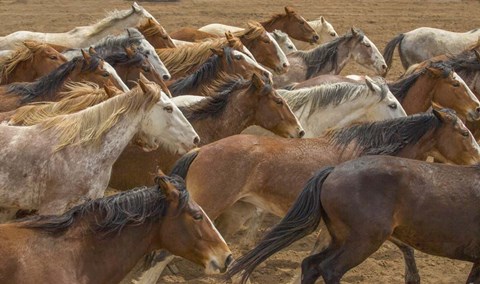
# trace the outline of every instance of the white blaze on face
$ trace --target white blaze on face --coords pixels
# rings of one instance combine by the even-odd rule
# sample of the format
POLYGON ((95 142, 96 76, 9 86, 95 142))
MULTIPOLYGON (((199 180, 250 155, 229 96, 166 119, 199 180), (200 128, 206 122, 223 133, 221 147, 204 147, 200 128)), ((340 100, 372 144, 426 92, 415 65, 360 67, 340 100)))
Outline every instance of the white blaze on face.
POLYGON ((248 48, 247 49, 244 45, 242 48, 243 52, 244 53, 250 57, 253 61, 257 62, 255 58, 248 48))
POLYGON ((119 76, 115 69, 108 63, 106 62, 105 61, 103 66, 105 70, 109 73, 110 73, 113 78, 118 84, 122 89, 125 93, 126 92, 130 90, 119 76))
POLYGON ((258 63, 252 59, 248 56, 247 56, 241 52, 234 50, 233 53, 234 56, 239 55, 243 57, 249 64, 254 66, 262 71, 268 73, 271 79, 272 74, 262 66, 258 63))
POLYGON ((289 66, 289 63, 287 58, 285 54, 277 42, 274 38, 270 33, 267 33, 268 36, 271 41, 274 45, 276 49, 277 55, 280 60, 280 68, 285 68, 284 65, 287 67, 289 66))
POLYGON ((455 72, 453 72, 453 79, 457 80, 467 91, 468 94, 471 100, 475 102, 478 106, 480 106, 480 102, 478 99, 471 90, 461 77, 455 72))

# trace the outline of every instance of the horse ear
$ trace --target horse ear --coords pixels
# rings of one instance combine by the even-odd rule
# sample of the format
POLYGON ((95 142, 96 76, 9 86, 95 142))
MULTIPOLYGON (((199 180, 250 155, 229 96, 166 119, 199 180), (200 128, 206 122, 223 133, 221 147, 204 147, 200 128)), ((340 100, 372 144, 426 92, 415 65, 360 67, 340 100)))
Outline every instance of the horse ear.
POLYGON ((83 50, 82 48, 81 51, 83 57, 87 63, 90 63, 91 59, 91 55, 83 50))
POLYGON ((215 48, 210 48, 211 52, 216 55, 221 57, 225 54, 224 53, 223 49, 217 48, 219 49, 215 48))
POLYGON ((130 47, 124 47, 124 49, 128 57, 128 58, 132 58, 135 54, 134 50, 130 47))
POLYGON ((90 46, 89 49, 90 50, 88 50, 90 55, 94 55, 97 54, 93 46, 90 46))
POLYGON ((27 40, 23 42, 24 46, 31 50, 36 46, 38 45, 35 41, 27 40))
POLYGON ((148 19, 148 23, 151 27, 152 26, 156 24, 154 20, 152 19, 154 18, 149 17, 148 19))
POLYGON ((135 12, 140 12, 141 10, 141 8, 135 1, 132 5, 132 10, 135 12))
POLYGON ((371 91, 379 91, 378 88, 375 83, 369 76, 365 76, 365 82, 368 87, 371 91))
POLYGON ((355 27, 351 27, 351 32, 353 36, 357 36, 358 34, 358 33, 355 27))
POLYGON ((146 84, 150 82, 143 74, 144 73, 140 73, 138 82, 140 87, 144 93, 146 93, 148 92, 148 88, 146 84))
POLYGON ((321 15, 320 20, 323 25, 325 22, 325 20, 323 16, 322 17, 321 15))
POLYGON ((440 105, 433 103, 432 112, 441 122, 446 122, 451 120, 451 118, 447 113, 440 105))
POLYGON ((232 31, 227 31, 226 33, 225 31, 225 36, 228 41, 232 40, 234 37, 232 33, 230 32, 232 31))
POLYGON ((252 76, 252 82, 254 86, 258 89, 263 89, 264 85, 265 87, 265 82, 256 74, 254 73, 252 76))
MULTIPOLYGON (((104 84, 104 90, 108 98, 111 98, 115 96, 116 95, 116 91, 117 89, 112 85, 110 84, 112 83, 106 83, 108 84, 104 84)), ((109 80, 108 82, 110 82, 109 80)))
POLYGON ((294 14, 295 12, 293 9, 293 8, 286 6, 285 7, 285 11, 287 15, 290 14, 294 14))
MULTIPOLYGON (((158 176, 154 178, 155 185, 156 183, 159 187, 159 188, 165 195, 166 200, 170 202, 176 203, 178 200, 180 196, 179 192, 175 188, 174 186, 170 184, 167 180, 167 176, 161 171, 159 169, 158 174, 158 176)), ((173 206, 174 209, 177 206, 173 206)))
POLYGON ((429 67, 425 67, 426 70, 432 75, 436 77, 438 77, 442 76, 443 72, 444 71, 435 68, 429 67))
POLYGON ((479 61, 480 63, 480 54, 478 50, 477 49, 473 49, 474 52, 477 59, 477 61, 479 61))

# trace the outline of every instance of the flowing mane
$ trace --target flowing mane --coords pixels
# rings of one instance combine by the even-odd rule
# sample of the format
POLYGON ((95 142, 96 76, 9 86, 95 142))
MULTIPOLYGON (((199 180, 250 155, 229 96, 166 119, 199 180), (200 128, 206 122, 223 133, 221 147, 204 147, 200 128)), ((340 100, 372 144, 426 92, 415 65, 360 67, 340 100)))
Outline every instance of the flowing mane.
POLYGON ((22 102, 28 102, 33 100, 38 97, 43 96, 47 97, 59 91, 62 87, 70 75, 78 65, 81 65, 81 72, 96 70, 103 60, 97 54, 92 54, 89 63, 81 56, 76 57, 69 61, 63 64, 58 68, 50 73, 38 79, 34 82, 28 83, 14 83, 7 86, 7 93, 22 96, 22 102))
POLYGON ((259 23, 254 21, 250 21, 249 23, 248 21, 248 28, 234 33, 235 36, 239 38, 244 38, 248 41, 251 41, 263 35, 266 31, 264 27, 259 23))
MULTIPOLYGON (((188 92, 214 79, 218 74, 219 69, 221 65, 222 58, 218 55, 214 54, 193 73, 187 76, 176 81, 176 82, 169 86, 171 93, 175 96, 181 95, 183 91, 184 92, 188 92)), ((233 60, 231 56, 231 48, 226 45, 223 49, 227 64, 230 66, 233 60)))
POLYGON ((9 74, 16 68, 18 64, 25 61, 32 60, 34 55, 39 49, 46 48, 47 44, 34 41, 27 41, 29 46, 28 48, 25 44, 19 44, 12 54, 5 58, 0 61, 0 83, 7 79, 9 74))
POLYGON ((77 145, 89 142, 99 142, 105 133, 111 129, 119 120, 122 115, 128 115, 139 111, 145 105, 146 110, 150 109, 158 102, 161 92, 159 86, 153 83, 148 85, 153 88, 148 93, 144 93, 138 86, 128 92, 110 99, 104 102, 78 112, 77 113, 57 116, 44 121, 38 125, 45 130, 51 130, 58 138, 56 150, 60 150, 69 145, 77 145))
POLYGON ((336 70, 337 66, 338 47, 342 44, 347 42, 353 38, 359 36, 361 41, 364 35, 363 31, 356 29, 357 35, 355 35, 350 31, 346 34, 320 46, 308 51, 303 51, 299 50, 291 53, 291 57, 292 56, 300 57, 306 63, 307 69, 306 80, 312 77, 325 67, 330 65, 336 70))
POLYGON ((444 64, 449 66, 458 73, 462 73, 468 75, 472 73, 480 71, 480 61, 475 54, 475 51, 471 49, 464 51, 459 54, 455 55, 447 55, 447 60, 443 61, 444 64))
MULTIPOLYGON (((193 45, 187 45, 171 48, 157 49, 156 52, 164 64, 171 74, 175 74, 187 72, 192 68, 204 62, 212 55, 211 48, 223 48, 229 44, 225 39, 221 38, 198 43, 193 45)), ((239 40, 238 46, 232 47, 238 50, 241 44, 239 40)))
POLYGON ((138 31, 141 32, 144 36, 149 37, 155 36, 157 35, 161 37, 168 37, 168 34, 164 28, 159 24, 149 20, 148 20, 143 24, 137 26, 138 31))
MULTIPOLYGON (((234 94, 241 90, 246 90, 246 92, 253 92, 253 88, 255 88, 251 80, 245 80, 239 77, 233 78, 224 84, 217 87, 216 94, 212 96, 207 97, 203 100, 191 106, 181 107, 181 111, 189 121, 195 121, 218 116, 222 114, 234 94)), ((267 83, 261 92, 268 92, 272 89, 271 85, 267 83)))
MULTIPOLYGON (((328 84, 295 90, 287 91, 289 90, 277 90, 278 92, 285 100, 294 112, 298 110, 310 102, 311 104, 310 110, 308 116, 312 115, 317 109, 324 108, 331 106, 337 106, 348 101, 353 101, 359 98, 371 95, 372 93, 366 84, 343 82, 328 84)), ((388 88, 385 83, 379 84, 382 90, 381 95, 378 99, 380 101, 384 99, 388 93, 388 88)))
MULTIPOLYGON (((369 123, 365 123, 344 128, 330 130, 324 135, 329 139, 331 143, 342 149, 347 148, 352 142, 356 143, 356 150, 361 155, 395 155, 407 146, 417 143, 428 131, 434 130, 440 126, 442 122, 432 113, 423 113, 405 117, 369 123)), ((445 110, 453 115, 455 113, 450 110, 445 110)))
MULTIPOLYGON (((261 25, 266 29, 277 21, 288 16, 288 14, 283 13, 279 13, 271 16, 268 20, 260 22, 261 25)), ((291 16, 292 15, 293 15, 297 17, 299 16, 297 12, 293 10, 290 9, 291 16)))
POLYGON ((53 117, 61 115, 74 113, 98 104, 112 97, 106 93, 104 89, 93 83, 87 82, 70 82, 66 84, 67 91, 60 93, 62 100, 55 102, 46 102, 34 103, 23 106, 15 110, 9 121, 9 125, 18 125, 25 126, 38 124, 53 117))
POLYGON ((425 74, 428 67, 440 70, 442 71, 442 78, 448 77, 453 70, 449 65, 445 63, 440 61, 441 62, 433 62, 423 68, 417 72, 413 73, 402 79, 398 81, 392 83, 388 83, 388 86, 393 94, 398 100, 401 104, 405 98, 408 92, 411 88, 417 82, 418 78, 425 74))
POLYGON ((166 188, 162 188, 162 182, 158 182, 158 178, 166 182, 171 184, 180 192, 178 209, 182 209, 189 202, 189 194, 186 189, 184 180, 178 176, 170 177, 165 176, 156 178, 156 185, 149 187, 140 187, 114 195, 93 200, 74 207, 62 215, 33 216, 16 221, 19 227, 41 230, 53 233, 63 233, 79 221, 84 220, 88 223, 90 229, 97 233, 103 233, 104 235, 118 233, 126 226, 140 225, 149 222, 157 222, 163 218, 167 211, 169 204, 165 194, 166 188))
POLYGON ((135 49, 135 53, 131 56, 128 55, 126 51, 123 51, 109 54, 104 57, 105 61, 107 62, 114 67, 118 65, 128 65, 128 66, 141 64, 144 61, 145 57, 140 51, 136 50, 135 49))

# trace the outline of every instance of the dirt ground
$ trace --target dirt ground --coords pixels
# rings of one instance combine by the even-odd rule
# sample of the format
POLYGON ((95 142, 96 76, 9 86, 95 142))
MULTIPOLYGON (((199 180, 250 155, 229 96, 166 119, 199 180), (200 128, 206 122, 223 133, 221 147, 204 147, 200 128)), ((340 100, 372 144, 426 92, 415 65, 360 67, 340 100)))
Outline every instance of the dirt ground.
MULTIPOLYGON (((480 1, 420 0, 416 1, 400 0, 314 0, 296 1, 274 0, 233 0, 229 1, 213 0, 182 0, 177 2, 162 3, 144 2, 140 4, 146 7, 169 32, 184 26, 200 27, 205 24, 216 22, 234 25, 242 25, 248 20, 260 20, 268 18, 272 13, 282 12, 285 5, 292 5, 307 19, 313 19, 322 15, 333 24, 339 34, 346 32, 349 27, 354 26, 363 29, 368 37, 382 50, 387 42, 397 34, 423 26, 437 27, 454 31, 466 31, 480 26, 480 1)), ((77 26, 90 24, 103 17, 106 10, 128 8, 132 1, 112 0, 84 0, 80 1, 62 0, 0 0, 0 34, 4 35, 19 30, 58 32, 67 31, 77 26)), ((393 245, 387 244, 367 260, 345 276, 342 283, 402 283, 404 267, 400 253, 393 245)), ((302 258, 307 255, 314 238, 311 236, 273 257, 257 269, 252 278, 252 283, 288 283, 302 258)), ((458 283, 465 282, 470 266, 466 263, 417 253, 417 260, 423 283, 458 283)), ((167 274, 161 278, 160 283, 222 283, 222 277, 206 277, 199 268, 183 260, 176 263, 182 272, 178 275, 167 274)), ((347 74, 369 74, 369 72, 351 63, 342 73, 347 74)), ((397 77, 402 71, 398 57, 395 55, 394 66, 389 75, 389 80, 397 77)), ((236 257, 242 254, 236 245, 241 234, 229 242, 236 257)), ((270 225, 278 220, 272 217, 267 220, 270 225)))

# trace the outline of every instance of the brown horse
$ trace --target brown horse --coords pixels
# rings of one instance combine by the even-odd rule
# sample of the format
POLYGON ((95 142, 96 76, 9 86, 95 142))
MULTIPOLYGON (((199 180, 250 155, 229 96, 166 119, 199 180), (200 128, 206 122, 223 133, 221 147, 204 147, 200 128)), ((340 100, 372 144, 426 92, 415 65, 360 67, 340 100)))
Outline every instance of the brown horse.
POLYGON ((56 69, 61 65, 67 62, 67 59, 53 48, 47 44, 34 41, 26 41, 20 46, 14 50, 12 54, 0 62, 0 85, 9 84, 15 82, 31 82, 40 77, 46 75, 56 69))
MULTIPOLYGON (((259 125, 283 137, 302 137, 305 133, 298 121, 286 103, 268 83, 263 82, 257 75, 253 75, 251 80, 246 81, 238 77, 231 78, 230 81, 212 91, 211 95, 200 102, 189 107, 180 107, 183 113, 200 136, 200 143, 204 145, 228 136, 238 134, 251 125, 259 125)), ((109 186, 121 190, 126 190, 132 184, 151 184, 153 176, 158 167, 165 169, 169 169, 181 155, 169 153, 164 149, 159 149, 148 154, 135 146, 131 146, 126 148, 115 164, 109 186)))
POLYGON ((170 36, 163 27, 157 22, 150 18, 144 23, 138 26, 137 29, 145 38, 155 49, 170 48, 174 48, 177 46, 173 42, 170 36))
MULTIPOLYGON (((107 83, 112 84, 117 81, 111 81, 111 74, 103 68, 103 60, 95 54, 88 54, 82 50, 82 56, 73 59, 63 64, 58 68, 47 75, 40 78, 36 81, 31 83, 14 83, 0 88, 0 111, 3 112, 12 110, 31 102, 42 101, 57 101, 61 98, 57 95, 64 87, 66 82, 73 81, 89 81, 102 86, 107 83)), ((114 85, 118 88, 121 89, 119 85, 114 85)))
POLYGON ((339 283, 344 274, 361 263, 376 251, 387 240, 392 237, 426 253, 471 262, 473 266, 466 283, 479 283, 480 279, 478 225, 479 205, 478 184, 480 174, 478 166, 470 167, 452 166, 384 156, 370 156, 347 162, 335 167, 327 167, 317 172, 305 185, 303 190, 285 217, 275 228, 270 231, 256 247, 238 260, 229 272, 230 276, 242 272, 244 281, 257 266, 273 254, 314 231, 323 218, 331 239, 327 247, 302 261, 302 283, 307 284, 314 283, 320 276, 328 284, 339 283))
MULTIPOLYGON (((319 36, 306 20, 290 7, 285 7, 285 14, 280 14, 274 15, 268 20, 259 23, 269 32, 273 32, 275 30, 280 30, 286 33, 292 38, 302 41, 311 43, 315 43, 319 40, 319 36)), ((200 28, 199 30, 205 32, 218 35, 222 35, 224 32, 229 31, 235 32, 241 30, 241 28, 219 24, 211 24, 200 28)))
POLYGON ((224 272, 233 259, 229 248, 208 217, 198 205, 190 198, 183 179, 176 177, 158 176, 155 180, 155 185, 151 187, 142 187, 120 194, 93 200, 75 207, 61 215, 36 216, 0 226, 2 238, 0 249, 2 256, 0 260, 0 282, 5 283, 111 283, 118 283, 147 252, 162 248, 204 267, 208 273, 224 272), (46 257, 50 261, 41 261, 46 257))
POLYGON ((186 41, 191 42, 199 41, 207 39, 216 38, 220 37, 217 35, 201 31, 196 28, 190 27, 184 27, 170 33, 170 36, 175 39, 178 40, 186 41))

